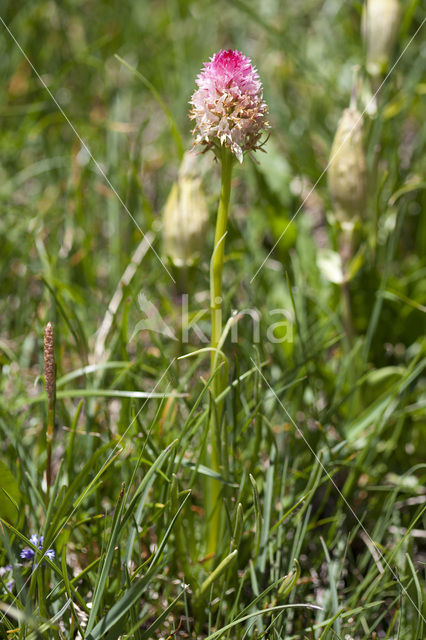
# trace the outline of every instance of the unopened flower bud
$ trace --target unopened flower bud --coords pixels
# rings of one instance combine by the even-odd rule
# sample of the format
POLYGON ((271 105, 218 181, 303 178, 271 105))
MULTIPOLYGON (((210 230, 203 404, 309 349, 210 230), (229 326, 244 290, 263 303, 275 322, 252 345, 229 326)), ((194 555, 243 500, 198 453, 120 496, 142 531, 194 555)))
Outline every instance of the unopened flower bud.
POLYGON ((328 181, 330 193, 336 210, 336 215, 342 219, 346 220, 362 214, 365 205, 367 185, 366 180, 366 160, 363 145, 362 118, 358 110, 349 107, 343 113, 337 128, 330 155, 330 165, 328 171, 328 181))
POLYGON ((362 22, 362 27, 364 43, 366 52, 366 67, 368 72, 373 76, 377 76, 386 72, 388 68, 390 59, 395 45, 399 30, 400 25, 401 11, 400 5, 398 0, 367 0, 364 6, 362 22))
POLYGON ((208 210, 206 200, 200 179, 196 173, 193 154, 186 154, 177 180, 174 184, 168 197, 163 214, 163 249, 165 254, 177 268, 190 266, 196 262, 200 255, 203 247, 208 223, 208 210))

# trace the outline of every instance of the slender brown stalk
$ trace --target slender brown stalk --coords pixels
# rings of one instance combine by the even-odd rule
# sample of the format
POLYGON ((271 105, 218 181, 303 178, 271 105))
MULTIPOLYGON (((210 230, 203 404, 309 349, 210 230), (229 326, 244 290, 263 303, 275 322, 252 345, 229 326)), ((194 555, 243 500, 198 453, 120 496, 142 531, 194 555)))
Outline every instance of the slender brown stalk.
POLYGON ((54 333, 52 324, 50 321, 46 326, 44 332, 44 366, 45 380, 48 402, 48 412, 46 434, 46 449, 47 453, 46 468, 46 482, 47 486, 46 495, 46 503, 48 504, 50 496, 50 489, 52 482, 52 461, 51 463, 53 434, 54 429, 55 413, 56 391, 56 371, 54 351, 54 333))

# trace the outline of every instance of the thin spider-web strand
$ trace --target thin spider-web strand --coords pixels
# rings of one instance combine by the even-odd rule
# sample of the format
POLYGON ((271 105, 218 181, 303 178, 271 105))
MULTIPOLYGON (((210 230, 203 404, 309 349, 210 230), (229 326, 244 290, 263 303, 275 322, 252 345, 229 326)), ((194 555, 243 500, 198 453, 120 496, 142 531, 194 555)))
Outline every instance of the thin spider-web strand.
POLYGON ((308 193, 304 198, 302 202, 269 252, 250 281, 250 285, 254 281, 261 270, 285 234, 290 225, 295 219, 302 209, 304 205, 330 167, 342 147, 355 129, 361 121, 363 117, 390 76, 404 55, 423 25, 426 21, 425 17, 422 22, 415 32, 375 92, 369 100, 360 116, 353 126, 344 138, 341 144, 329 160, 325 168, 308 193))
MULTIPOLYGON (((115 195, 126 212, 142 235, 142 236, 147 237, 123 200, 113 185, 100 164, 95 158, 86 143, 80 135, 73 124, 36 68, 2 17, 0 15, 0 20, 3 25, 41 83, 60 112, 87 153, 99 172, 115 195)), ((150 247, 173 282, 176 281, 149 240, 148 241, 150 247)))
POLYGON ((298 426, 258 366, 255 361, 251 358, 252 362, 267 385, 269 389, 273 394, 291 422, 328 478, 353 516, 356 520, 365 535, 376 550, 381 559, 394 578, 398 583, 408 599, 424 622, 426 622, 426 620, 421 612, 409 595, 396 574, 380 550, 376 545, 363 524, 333 479, 305 437, 302 431, 298 426))
MULTIPOLYGON (((142 405, 118 441, 97 473, 94 479, 95 480, 99 477, 131 427, 134 423, 150 398, 149 396, 142 405)), ((88 486, 83 493, 81 499, 76 507, 72 510, 54 538, 53 539, 50 544, 53 545, 56 540, 75 512, 89 490, 88 486)), ((15 602, 19 596, 30 581, 33 571, 39 567, 46 554, 46 551, 40 559, 38 563, 33 568, 28 578, 23 584, 14 598, 15 602)), ((150 393, 153 394, 177 358, 173 358, 169 365, 153 388, 150 393)), ((5 611, 0 619, 2 622, 13 605, 13 601, 5 611)), ((149 435, 153 427, 153 423, 147 435, 149 435)))

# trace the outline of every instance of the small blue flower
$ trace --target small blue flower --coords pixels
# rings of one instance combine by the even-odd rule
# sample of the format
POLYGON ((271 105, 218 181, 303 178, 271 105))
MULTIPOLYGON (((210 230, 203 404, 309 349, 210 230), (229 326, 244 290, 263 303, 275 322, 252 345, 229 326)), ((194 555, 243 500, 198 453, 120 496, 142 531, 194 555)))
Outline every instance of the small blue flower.
POLYGON ((53 549, 47 549, 45 555, 46 556, 47 556, 52 562, 55 556, 55 553, 53 549))
MULTIPOLYGON (((27 547, 20 552, 20 557, 25 560, 33 560, 35 555, 35 551, 31 548, 27 547)), ((30 542, 40 550, 42 550, 43 546, 44 539, 43 535, 39 537, 35 534, 30 537, 30 542)), ((55 553, 53 549, 47 549, 44 555, 48 557, 51 561, 55 558, 55 553)))
POLYGON ((14 587, 15 583, 15 582, 12 575, 11 576, 12 569, 12 565, 8 565, 0 567, 0 581, 4 583, 2 579, 6 576, 7 580, 6 584, 8 591, 12 591, 14 587))
POLYGON ((12 565, 8 565, 0 567, 0 578, 4 576, 9 573, 12 569, 12 565))
POLYGON ((24 548, 21 552, 20 557, 25 560, 31 560, 33 559, 35 554, 34 550, 33 550, 29 548, 24 548))

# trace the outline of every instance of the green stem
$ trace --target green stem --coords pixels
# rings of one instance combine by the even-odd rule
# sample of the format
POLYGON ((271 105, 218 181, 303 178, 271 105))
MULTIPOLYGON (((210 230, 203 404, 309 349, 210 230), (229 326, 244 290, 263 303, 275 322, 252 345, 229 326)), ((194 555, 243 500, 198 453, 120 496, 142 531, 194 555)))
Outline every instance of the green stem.
POLYGON ((52 483, 52 445, 53 435, 55 416, 55 403, 54 399, 49 398, 48 405, 48 414, 46 434, 46 448, 47 452, 46 461, 46 506, 48 506, 50 498, 50 490, 52 483))
POLYGON ((342 228, 339 235, 339 249, 342 265, 344 280, 341 286, 343 322, 349 349, 353 346, 354 336, 354 331, 352 319, 352 313, 351 296, 349 282, 347 281, 348 269, 351 260, 353 256, 353 239, 354 231, 352 227, 342 228))
MULTIPOLYGON (((216 224, 214 247, 210 267, 210 299, 211 321, 211 374, 223 361, 217 351, 222 333, 222 278, 225 244, 229 207, 233 157, 230 149, 222 148, 221 165, 221 189, 216 224)), ((215 479, 209 477, 206 488, 206 510, 208 525, 207 553, 212 556, 212 561, 214 562, 220 537, 221 519, 221 510, 220 499, 221 483, 215 479)), ((223 401, 213 407, 210 425, 210 440, 211 444, 210 461, 210 467, 219 474, 221 470, 220 447, 220 429, 223 407, 223 401)), ((212 387, 213 398, 217 398, 224 389, 225 379, 222 368, 216 375, 212 387)))

